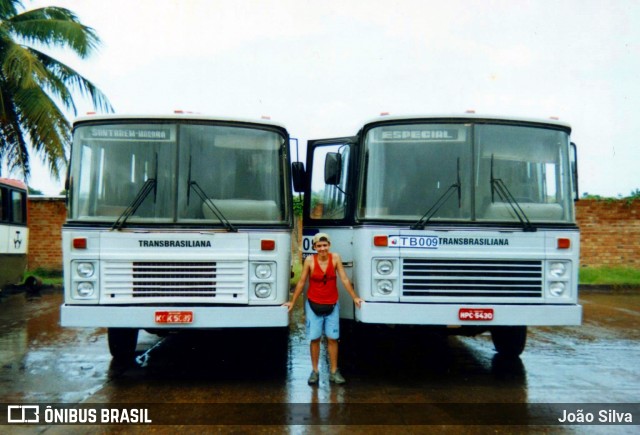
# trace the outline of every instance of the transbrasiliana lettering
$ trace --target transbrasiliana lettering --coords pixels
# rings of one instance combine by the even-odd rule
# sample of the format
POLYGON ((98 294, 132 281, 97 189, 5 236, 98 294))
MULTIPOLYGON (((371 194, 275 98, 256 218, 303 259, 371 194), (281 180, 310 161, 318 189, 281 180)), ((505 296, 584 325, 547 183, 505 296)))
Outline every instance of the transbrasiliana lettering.
POLYGON ((139 246, 146 248, 189 248, 212 247, 211 242, 208 240, 139 240, 139 246))
POLYGON ((509 246, 509 240, 502 238, 449 238, 441 237, 439 240, 440 245, 478 246, 509 246))

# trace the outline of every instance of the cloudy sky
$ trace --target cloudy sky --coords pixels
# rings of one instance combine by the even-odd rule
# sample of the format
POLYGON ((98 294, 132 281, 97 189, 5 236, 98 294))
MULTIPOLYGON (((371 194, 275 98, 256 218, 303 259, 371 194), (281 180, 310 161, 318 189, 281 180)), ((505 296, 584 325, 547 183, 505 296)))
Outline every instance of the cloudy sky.
MULTIPOLYGON (((393 115, 459 113, 472 109, 479 114, 512 115, 539 118, 557 117, 573 125, 573 141, 579 145, 580 192, 610 196, 627 195, 640 186, 640 122, 634 118, 640 114, 640 2, 636 0, 467 0, 345 0, 339 1, 273 0, 23 0, 26 8, 48 5, 66 6, 97 31, 103 42, 100 51, 84 62, 59 52, 55 54, 95 83, 108 96, 117 113, 171 113, 177 109, 228 117, 257 118, 266 115, 283 124, 303 144, 309 139, 354 135, 362 123, 386 111, 393 115)), ((30 185, 47 193, 59 193, 62 184, 50 181, 45 169, 34 167, 30 185)), ((80 114, 92 110, 87 102, 80 102, 80 114)))

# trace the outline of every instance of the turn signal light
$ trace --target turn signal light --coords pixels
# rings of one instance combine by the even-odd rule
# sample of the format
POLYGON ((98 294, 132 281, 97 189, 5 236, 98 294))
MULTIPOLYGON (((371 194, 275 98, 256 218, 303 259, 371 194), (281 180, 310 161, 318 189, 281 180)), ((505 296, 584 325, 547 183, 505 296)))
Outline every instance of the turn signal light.
POLYGON ((87 247, 87 239, 85 238, 74 238, 72 244, 73 242, 73 248, 78 249, 86 249, 87 247))
POLYGON ((558 238, 557 241, 557 249, 569 249, 571 246, 571 240, 568 238, 558 238))
POLYGON ((268 239, 265 239, 261 240, 261 249, 267 251, 271 251, 275 250, 275 240, 268 239))
POLYGON ((384 235, 379 235, 373 237, 374 246, 380 247, 384 247, 388 246, 388 236, 384 235))

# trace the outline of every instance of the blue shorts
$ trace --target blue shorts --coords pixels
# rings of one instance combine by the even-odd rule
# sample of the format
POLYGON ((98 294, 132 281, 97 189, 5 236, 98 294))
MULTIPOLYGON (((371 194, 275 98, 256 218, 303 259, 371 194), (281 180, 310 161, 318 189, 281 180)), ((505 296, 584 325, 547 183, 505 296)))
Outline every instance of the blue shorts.
POLYGON ((340 308, 337 302, 333 310, 329 315, 321 316, 316 315, 311 308, 307 299, 305 303, 306 332, 308 340, 315 340, 321 338, 323 332, 326 337, 336 340, 339 339, 339 316, 340 308))

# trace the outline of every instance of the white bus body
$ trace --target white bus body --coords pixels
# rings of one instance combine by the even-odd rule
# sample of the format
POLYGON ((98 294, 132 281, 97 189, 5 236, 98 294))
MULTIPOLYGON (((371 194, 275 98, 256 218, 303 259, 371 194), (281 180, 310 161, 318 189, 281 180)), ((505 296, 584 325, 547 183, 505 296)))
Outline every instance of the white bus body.
POLYGON ((574 204, 578 185, 574 145, 570 143, 570 126, 561 122, 468 115, 429 117, 386 117, 365 124, 357 136, 308 142, 306 171, 297 162, 298 186, 304 185, 304 254, 312 253, 310 240, 318 230, 331 235, 332 249, 340 253, 360 297, 367 301, 357 310, 347 298, 341 301, 341 317, 364 323, 442 326, 452 333, 472 334, 491 330, 498 353, 517 355, 524 349, 528 325, 580 325, 583 311, 578 303, 579 231, 575 223, 574 204))
POLYGON ((0 289, 9 284, 17 284, 21 282, 27 265, 29 230, 27 224, 27 186, 20 181, 0 177, 0 289))
POLYGON ((68 218, 63 228, 63 250, 65 301, 61 309, 61 324, 68 327, 109 327, 109 347, 114 358, 130 358, 134 353, 139 328, 161 333, 173 330, 209 328, 271 328, 274 337, 287 337, 288 310, 280 305, 288 299, 291 259, 292 212, 289 164, 289 137, 285 128, 272 122, 231 120, 191 115, 168 116, 95 116, 78 119, 74 124, 74 136, 68 184, 68 218))

